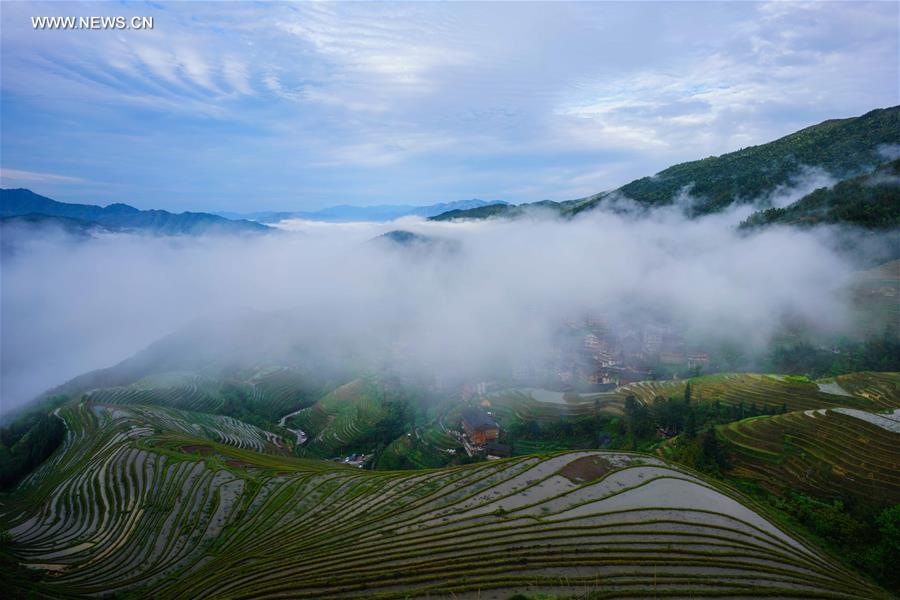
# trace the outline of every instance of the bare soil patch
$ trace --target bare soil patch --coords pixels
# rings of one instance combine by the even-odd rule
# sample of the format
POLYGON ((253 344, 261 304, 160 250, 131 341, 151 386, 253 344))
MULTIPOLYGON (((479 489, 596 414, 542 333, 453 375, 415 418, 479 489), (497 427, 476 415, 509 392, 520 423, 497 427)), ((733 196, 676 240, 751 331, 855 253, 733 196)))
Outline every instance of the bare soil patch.
POLYGON ((594 481, 601 478, 607 474, 612 468, 610 464, 605 458, 598 456, 587 456, 575 460, 569 463, 560 470, 560 474, 576 483, 584 483, 594 481))

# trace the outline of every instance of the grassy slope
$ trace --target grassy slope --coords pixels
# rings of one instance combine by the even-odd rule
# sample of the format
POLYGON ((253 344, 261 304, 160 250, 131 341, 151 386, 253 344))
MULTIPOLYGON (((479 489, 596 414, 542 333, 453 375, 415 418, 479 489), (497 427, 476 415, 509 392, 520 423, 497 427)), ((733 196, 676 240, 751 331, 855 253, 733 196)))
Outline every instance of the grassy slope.
POLYGON ((3 522, 16 540, 11 549, 23 563, 54 570, 42 583, 59 596, 131 591, 140 597, 171 598, 226 597, 388 597, 460 594, 504 598, 515 592, 585 593, 655 597, 666 593, 831 598, 876 598, 885 595, 757 513, 734 491, 650 456, 594 452, 518 458, 444 470, 408 472, 365 472, 324 462, 265 455, 167 431, 126 410, 105 411, 74 403, 61 411, 71 432, 65 446, 11 497, 4 499, 3 522))

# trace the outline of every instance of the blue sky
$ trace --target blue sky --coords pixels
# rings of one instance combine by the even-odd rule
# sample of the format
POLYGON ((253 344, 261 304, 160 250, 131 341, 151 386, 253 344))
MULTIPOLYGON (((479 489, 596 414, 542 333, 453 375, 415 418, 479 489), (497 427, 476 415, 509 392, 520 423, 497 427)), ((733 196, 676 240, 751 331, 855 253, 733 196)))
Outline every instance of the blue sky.
POLYGON ((304 210, 339 204, 424 204, 476 197, 516 202, 571 199, 609 189, 676 163, 764 142, 828 118, 850 116, 898 103, 899 3, 405 3, 34 3, 4 2, 0 11, 2 42, 0 167, 3 187, 27 187, 60 200, 180 210, 304 210), (32 29, 30 16, 153 16, 153 31, 39 31, 32 29))

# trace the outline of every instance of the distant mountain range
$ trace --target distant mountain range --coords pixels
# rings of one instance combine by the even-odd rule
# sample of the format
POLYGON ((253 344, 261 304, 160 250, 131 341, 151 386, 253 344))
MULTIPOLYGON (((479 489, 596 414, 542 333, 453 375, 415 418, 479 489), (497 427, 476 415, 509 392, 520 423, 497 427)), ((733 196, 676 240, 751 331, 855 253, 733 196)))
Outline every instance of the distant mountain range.
POLYGON ((103 207, 95 205, 62 203, 40 195, 26 189, 0 189, 0 215, 6 226, 15 223, 27 223, 31 225, 42 225, 53 224, 67 231, 77 231, 84 232, 101 230, 114 231, 137 231, 168 235, 192 235, 216 233, 261 233, 272 230, 268 226, 247 220, 231 220, 214 214, 189 212, 173 213, 163 210, 141 210, 125 204, 118 203, 103 207))
POLYGON ((470 199, 436 204, 425 206, 399 205, 385 205, 363 206, 341 205, 314 211, 276 211, 243 213, 219 212, 214 214, 231 219, 247 219, 263 223, 275 223, 288 219, 302 219, 329 222, 358 222, 363 221, 384 222, 408 216, 417 216, 425 218, 436 216, 449 211, 475 209, 490 205, 506 205, 504 201, 486 201, 478 199, 470 199))
MULTIPOLYGON (((759 202, 783 186, 788 187, 810 167, 821 168, 839 181, 863 175, 897 157, 900 152, 900 106, 874 110, 855 118, 828 120, 766 144, 746 148, 720 156, 674 165, 652 176, 635 180, 615 190, 603 192, 585 198, 561 202, 545 201, 531 204, 479 207, 473 210, 460 210, 436 216, 434 220, 479 219, 490 217, 516 217, 538 208, 554 211, 563 216, 570 216, 626 198, 645 208, 650 208, 672 204, 685 192, 694 200, 690 210, 692 217, 716 212, 735 204, 750 204, 759 202)), ((869 227, 890 226, 897 223, 867 219, 854 221, 869 227)), ((834 218, 842 219, 843 211, 832 211, 834 218)), ((832 205, 842 202, 838 196, 830 199, 832 205)))

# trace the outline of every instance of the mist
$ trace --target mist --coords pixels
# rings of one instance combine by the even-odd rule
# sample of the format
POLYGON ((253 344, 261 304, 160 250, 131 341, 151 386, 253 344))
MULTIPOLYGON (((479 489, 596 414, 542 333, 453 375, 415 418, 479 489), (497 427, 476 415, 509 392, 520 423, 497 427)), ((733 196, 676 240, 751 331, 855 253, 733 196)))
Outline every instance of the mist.
POLYGON ((235 343, 250 359, 261 343, 299 344, 319 349, 322 356, 338 355, 334 345, 346 343, 375 364, 400 344, 408 369, 466 374, 494 364, 544 359, 562 322, 594 313, 616 324, 665 319, 700 337, 761 349, 787 320, 800 320, 817 330, 832 333, 850 332, 852 322, 848 291, 857 266, 834 249, 835 230, 774 228, 748 234, 735 230, 744 213, 728 212, 690 220, 676 209, 656 211, 645 217, 597 211, 566 221, 540 215, 522 219, 446 223, 407 219, 386 223, 341 224, 285 221, 277 234, 248 237, 154 237, 126 234, 101 234, 84 241, 53 230, 30 235, 3 257, 0 368, 4 412, 83 372, 117 363, 156 340, 200 319, 234 320, 248 311, 288 315, 274 334, 283 340, 261 339, 251 331, 235 343), (374 237, 398 228, 427 237, 405 245, 374 237))

